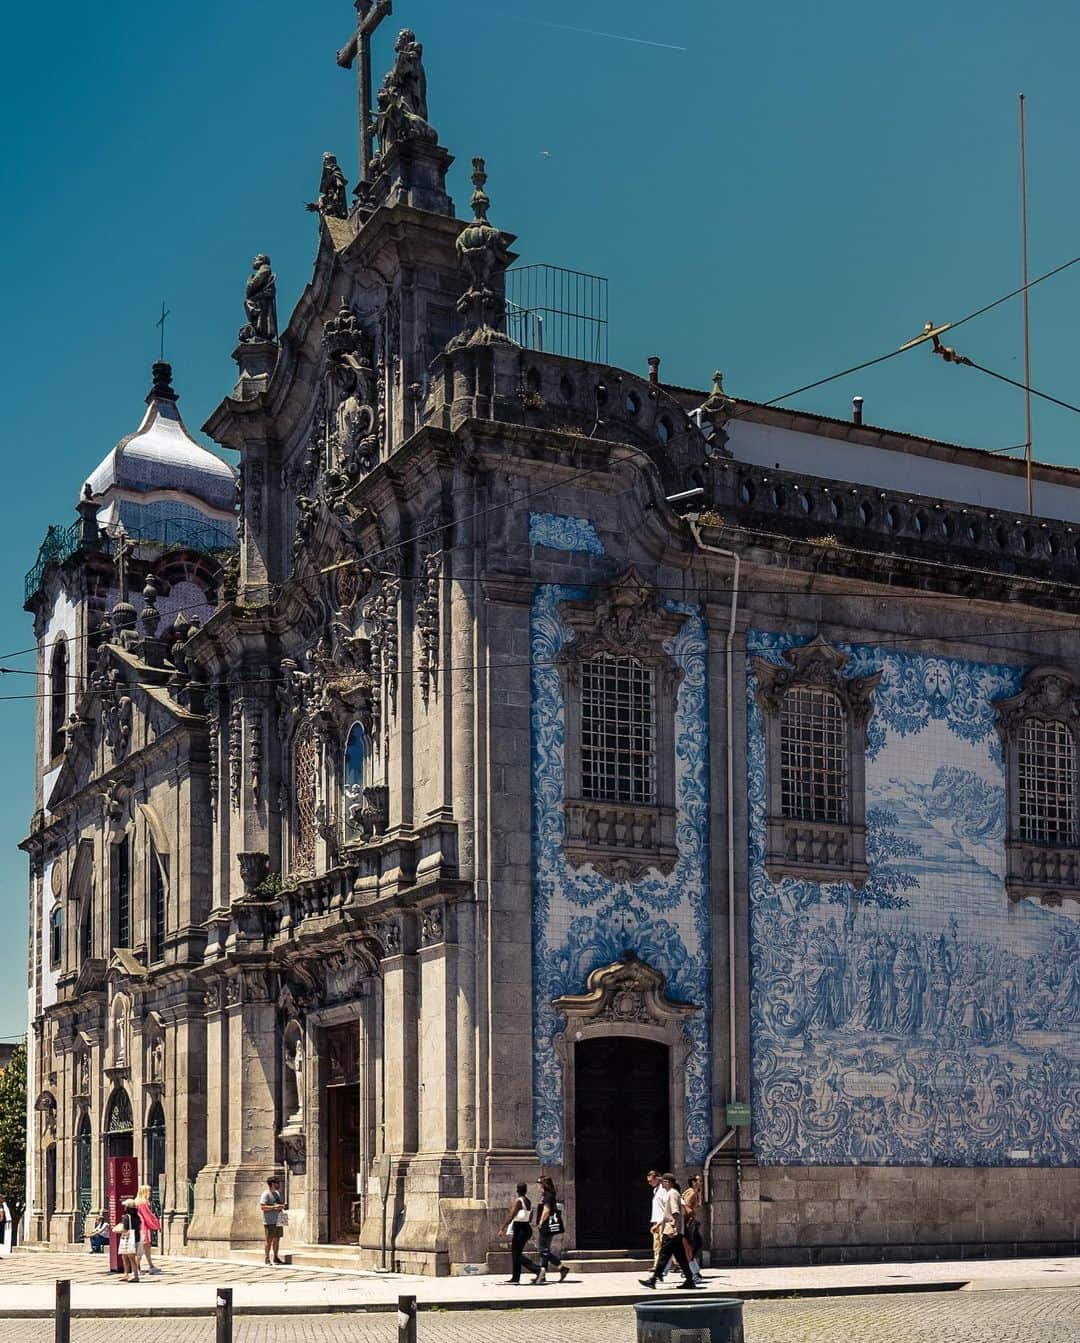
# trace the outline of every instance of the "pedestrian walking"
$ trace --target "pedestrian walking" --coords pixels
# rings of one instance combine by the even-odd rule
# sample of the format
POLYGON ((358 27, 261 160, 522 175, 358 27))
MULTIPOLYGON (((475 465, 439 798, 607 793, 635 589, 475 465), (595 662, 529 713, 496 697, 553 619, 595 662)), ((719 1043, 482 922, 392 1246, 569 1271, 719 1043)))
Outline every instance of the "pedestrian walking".
POLYGON ((558 1268, 560 1283, 564 1281, 569 1271, 562 1263, 560 1256, 552 1249, 552 1238, 564 1230, 554 1182, 548 1177, 539 1177, 538 1184, 540 1201, 535 1209, 541 1266, 531 1285, 543 1285, 546 1281, 547 1267, 558 1268))
POLYGON ((264 1223, 264 1264, 281 1265, 280 1248, 283 1226, 281 1219, 287 1206, 282 1199, 278 1177, 270 1177, 267 1181, 267 1187, 260 1198, 260 1206, 264 1223))
POLYGON ((159 1274, 161 1270, 153 1264, 151 1252, 151 1238, 153 1233, 160 1232, 161 1224, 150 1204, 150 1185, 144 1184, 138 1188, 135 1201, 140 1220, 140 1256, 145 1260, 147 1272, 154 1275, 159 1274))
POLYGON ((660 1258, 661 1230, 665 1201, 665 1192, 662 1186, 659 1172, 651 1170, 647 1174, 646 1181, 651 1190, 650 1229, 652 1240, 652 1268, 655 1273, 660 1258))
POLYGON ((525 1256, 524 1250, 532 1234, 531 1217, 532 1204, 527 1195, 527 1184, 521 1181, 516 1188, 516 1197, 511 1206, 505 1234, 511 1238, 512 1271, 506 1285, 519 1285, 522 1267, 538 1276, 542 1270, 535 1262, 525 1256))
POLYGON ((112 1229, 119 1235, 118 1254, 120 1259, 122 1275, 120 1281, 140 1282, 139 1265, 139 1240, 140 1222, 135 1199, 124 1199, 122 1206, 123 1210, 121 1221, 112 1229))
POLYGON ((0 1257, 9 1257, 12 1251, 13 1241, 13 1222, 9 1206, 6 1200, 6 1195, 0 1193, 0 1257))
POLYGON ((698 1286, 702 1283, 701 1266, 701 1255, 703 1243, 701 1228, 702 1190, 702 1175, 694 1174, 689 1177, 682 1195, 684 1222, 683 1239, 691 1274, 698 1286))
POLYGON ((683 1244, 684 1219, 682 1202, 673 1173, 667 1172, 660 1176, 664 1194, 664 1211, 661 1226, 661 1236, 660 1255, 652 1273, 648 1278, 639 1280, 643 1286, 654 1289, 673 1257, 683 1272, 685 1280, 678 1285, 680 1289, 692 1289, 697 1286, 691 1273, 683 1244))

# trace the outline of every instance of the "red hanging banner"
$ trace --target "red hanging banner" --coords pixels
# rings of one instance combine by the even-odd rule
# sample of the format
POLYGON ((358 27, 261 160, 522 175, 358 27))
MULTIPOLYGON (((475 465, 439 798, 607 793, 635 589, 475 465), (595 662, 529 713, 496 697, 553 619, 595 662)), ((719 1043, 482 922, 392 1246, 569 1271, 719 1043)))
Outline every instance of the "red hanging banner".
POLYGON ((120 1271, 121 1267, 118 1252, 119 1235, 112 1229, 120 1224, 124 1213, 123 1201, 128 1198, 134 1198, 138 1191, 138 1169, 136 1160, 133 1156, 107 1158, 107 1212, 110 1230, 109 1247, 111 1271, 120 1271))

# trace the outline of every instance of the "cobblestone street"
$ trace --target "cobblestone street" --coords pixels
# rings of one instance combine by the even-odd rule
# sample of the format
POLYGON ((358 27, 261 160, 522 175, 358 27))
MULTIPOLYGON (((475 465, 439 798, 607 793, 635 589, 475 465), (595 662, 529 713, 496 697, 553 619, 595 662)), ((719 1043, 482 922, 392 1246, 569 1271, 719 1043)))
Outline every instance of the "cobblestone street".
MULTIPOLYGON (((1080 1290, 959 1291, 747 1302, 745 1309, 746 1343, 815 1343, 826 1340, 847 1343, 1069 1343, 1080 1337, 1080 1290)), ((634 1343, 634 1311, 630 1306, 543 1310, 423 1311, 418 1320, 418 1343, 519 1343, 538 1336, 548 1343, 634 1343)), ((234 1343, 394 1343, 397 1328, 392 1313, 278 1317, 237 1317, 234 1343)), ((140 1343, 213 1343, 213 1319, 150 1319, 123 1324, 115 1319, 72 1321, 72 1343, 111 1343, 119 1331, 137 1330, 140 1343)), ((0 1321, 0 1338, 18 1338, 20 1343, 52 1343, 54 1325, 47 1320, 0 1321)))

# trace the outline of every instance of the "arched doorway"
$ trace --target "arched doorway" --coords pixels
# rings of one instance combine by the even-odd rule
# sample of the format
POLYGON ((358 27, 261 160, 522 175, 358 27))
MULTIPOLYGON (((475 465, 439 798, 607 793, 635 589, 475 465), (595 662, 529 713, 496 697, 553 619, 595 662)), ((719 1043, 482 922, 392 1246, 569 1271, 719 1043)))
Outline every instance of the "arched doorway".
POLYGON ((74 1238, 79 1241, 85 1239, 85 1222, 91 1211, 92 1191, 92 1139, 90 1118, 85 1113, 79 1122, 75 1138, 75 1182, 76 1200, 74 1238))
MULTIPOLYGON (((151 1207, 160 1219, 162 1208, 161 1196, 162 1188, 162 1179, 165 1173, 166 1140, 165 1117, 163 1107, 159 1101, 155 1101, 148 1112, 145 1130, 145 1171, 144 1182, 149 1184, 151 1207)), ((159 1243, 157 1233, 153 1233, 153 1244, 159 1243)))
POLYGON ((105 1159, 116 1157, 129 1157, 134 1155, 134 1129, 131 1103, 127 1093, 121 1088, 117 1088, 111 1097, 106 1115, 105 1126, 105 1159))
POLYGON ((578 1041, 574 1047, 574 1164, 577 1249, 646 1249, 649 1245, 649 1191, 644 1179, 649 1169, 665 1170, 670 1162, 669 1050, 666 1044, 634 1036, 606 1035, 578 1041))

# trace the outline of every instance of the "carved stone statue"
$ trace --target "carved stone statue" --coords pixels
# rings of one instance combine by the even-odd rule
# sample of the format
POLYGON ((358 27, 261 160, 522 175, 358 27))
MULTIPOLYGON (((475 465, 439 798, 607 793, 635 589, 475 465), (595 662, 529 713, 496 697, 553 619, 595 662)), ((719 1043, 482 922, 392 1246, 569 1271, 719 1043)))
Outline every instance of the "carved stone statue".
POLYGON ((333 218, 346 218, 348 213, 346 197, 346 179, 333 152, 324 152, 318 200, 307 205, 308 210, 333 218))
POLYGON ((423 47, 417 40, 414 30, 406 28, 400 31, 395 43, 395 63, 385 79, 384 86, 397 92, 412 113, 427 122, 428 118, 426 75, 423 66, 423 47))
POLYGON ((112 1063, 114 1067, 126 1067, 128 1062, 127 1033, 127 1021, 126 1008, 122 1001, 118 1000, 114 1005, 112 1023, 112 1063))
POLYGON ((422 59, 423 49, 411 29, 402 29, 395 44, 395 63, 386 76, 377 96, 376 130, 379 142, 380 159, 390 145, 407 140, 437 140, 437 133, 428 122, 426 79, 422 59))
POLYGON ((252 271, 246 283, 244 305, 248 323, 240 329, 239 338, 240 343, 265 342, 275 342, 278 336, 276 302, 276 277, 271 269, 269 257, 265 254, 258 254, 253 258, 252 271))
POLYGON ((376 377, 372 364, 372 340, 343 298, 339 312, 325 324, 323 339, 335 404, 332 414, 333 438, 337 451, 334 466, 342 466, 348 481, 371 469, 377 460, 379 443, 376 377))

